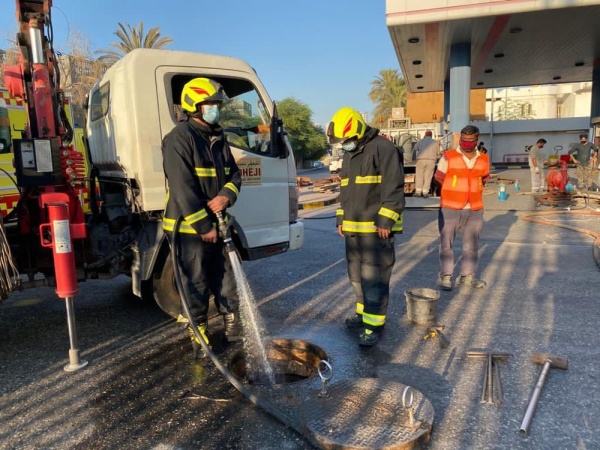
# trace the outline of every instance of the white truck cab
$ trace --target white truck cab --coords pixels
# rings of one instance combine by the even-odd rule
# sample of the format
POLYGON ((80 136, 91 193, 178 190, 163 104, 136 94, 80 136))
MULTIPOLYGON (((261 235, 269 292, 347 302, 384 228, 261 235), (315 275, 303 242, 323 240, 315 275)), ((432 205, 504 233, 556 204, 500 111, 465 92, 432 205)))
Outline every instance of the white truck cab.
POLYGON ((91 91, 88 102, 87 135, 94 185, 91 194, 97 191, 103 209, 96 214, 107 218, 107 229, 90 230, 96 254, 111 249, 116 252, 123 243, 133 248, 132 273, 134 292, 141 296, 143 288, 151 286, 158 304, 171 315, 178 314, 178 299, 172 283, 172 268, 164 248, 161 221, 165 204, 166 186, 162 162, 161 141, 174 128, 181 113, 180 94, 184 85, 192 78, 203 77, 214 79, 222 85, 229 98, 223 105, 220 120, 242 175, 242 187, 236 205, 228 211, 236 218, 233 239, 242 257, 248 261, 300 248, 303 242, 303 223, 297 220, 298 202, 295 161, 289 142, 275 113, 275 106, 253 68, 243 61, 223 56, 167 50, 136 49, 111 66, 91 91), (107 232, 113 235, 112 244, 106 244, 107 232), (171 300, 164 301, 164 295, 171 296, 171 300))

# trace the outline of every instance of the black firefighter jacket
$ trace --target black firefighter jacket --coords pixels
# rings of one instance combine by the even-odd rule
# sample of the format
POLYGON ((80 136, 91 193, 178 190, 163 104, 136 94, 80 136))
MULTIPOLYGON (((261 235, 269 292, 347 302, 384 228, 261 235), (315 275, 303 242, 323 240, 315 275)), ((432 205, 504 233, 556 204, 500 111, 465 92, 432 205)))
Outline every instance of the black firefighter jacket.
POLYGON ((190 119, 187 121, 178 123, 174 129, 165 136, 162 145, 164 171, 168 182, 167 202, 163 222, 163 230, 172 232, 177 218, 181 215, 184 219, 179 229, 181 233, 200 234, 208 233, 216 222, 216 217, 207 206, 208 201, 220 194, 230 199, 230 206, 235 203, 241 187, 241 176, 221 127, 210 128, 190 119))
POLYGON ((337 225, 342 225, 342 230, 345 235, 363 235, 369 233, 377 233, 377 227, 391 230, 394 234, 402 231, 402 213, 405 207, 404 190, 404 175, 399 151, 393 143, 378 134, 378 130, 368 127, 364 137, 359 141, 357 149, 351 152, 345 152, 340 173, 341 180, 340 207, 336 213, 337 225))

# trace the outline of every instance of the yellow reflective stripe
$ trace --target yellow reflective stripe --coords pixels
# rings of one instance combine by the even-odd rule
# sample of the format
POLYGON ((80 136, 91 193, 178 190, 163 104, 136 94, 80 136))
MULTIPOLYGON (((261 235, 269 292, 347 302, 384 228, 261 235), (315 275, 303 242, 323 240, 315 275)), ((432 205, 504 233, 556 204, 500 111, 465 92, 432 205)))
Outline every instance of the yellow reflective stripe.
POLYGON ((364 304, 356 302, 356 313, 360 315, 362 315, 364 310, 364 304))
MULTIPOLYGON (((377 228, 373 222, 359 222, 344 220, 342 224, 342 231, 353 233, 373 233, 377 232, 377 228)), ((402 216, 399 221, 394 224, 391 229, 393 231, 403 231, 402 216)))
POLYGON ((400 215, 394 211, 384 207, 381 207, 378 213, 380 215, 391 219, 395 221, 399 220, 400 215))
POLYGON ((357 176, 355 180, 356 185, 357 184, 380 184, 382 179, 381 175, 374 175, 372 176, 357 176))
POLYGON ((186 223, 191 224, 203 219, 207 217, 208 215, 207 211, 204 208, 190 215, 189 215, 184 218, 186 223))
POLYGON ((337 209, 336 212, 336 216, 343 216, 344 214, 344 213, 343 209, 337 209))
POLYGON ((374 326, 382 326, 384 325, 386 320, 386 316, 384 315, 377 315, 365 313, 363 313, 363 323, 365 323, 374 326))
MULTIPOLYGON (((166 231, 170 231, 170 232, 174 231, 176 220, 172 219, 164 218, 163 221, 163 229, 166 231)), ((184 233, 192 234, 196 234, 196 232, 189 224, 185 222, 181 222, 179 228, 179 232, 184 233)))
POLYGON ((342 231, 357 233, 373 233, 377 231, 373 221, 369 222, 359 222, 344 220, 342 224, 342 231))
POLYGON ((231 182, 229 182, 224 185, 224 188, 226 188, 230 190, 236 195, 240 194, 239 193, 239 191, 236 186, 231 182))
POLYGON ((348 178, 344 178, 342 179, 341 180, 340 185, 341 187, 348 186, 349 180, 348 178))
POLYGON ((225 174, 228 175, 229 175, 231 171, 230 167, 225 167, 224 170, 225 170, 225 174))
POLYGON ((198 177, 216 177, 216 169, 214 168, 201 168, 195 167, 195 172, 198 177))

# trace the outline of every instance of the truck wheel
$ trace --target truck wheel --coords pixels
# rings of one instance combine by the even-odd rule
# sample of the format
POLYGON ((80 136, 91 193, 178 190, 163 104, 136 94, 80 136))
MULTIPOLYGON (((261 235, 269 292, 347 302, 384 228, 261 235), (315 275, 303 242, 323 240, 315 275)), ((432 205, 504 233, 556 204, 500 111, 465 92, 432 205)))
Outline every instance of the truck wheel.
POLYGON ((153 277, 153 295, 156 302, 162 310, 173 318, 177 318, 180 313, 180 297, 175 283, 172 259, 168 257, 165 261, 161 270, 156 272, 153 277))
MULTIPOLYGON (((152 280, 152 289, 154 300, 163 311, 173 318, 177 318, 180 313, 180 298, 175 281, 173 264, 171 258, 167 257, 164 262, 162 270, 156 271, 152 280)), ((218 312, 214 302, 214 298, 211 294, 210 298, 208 316, 210 318, 217 316, 218 312)))

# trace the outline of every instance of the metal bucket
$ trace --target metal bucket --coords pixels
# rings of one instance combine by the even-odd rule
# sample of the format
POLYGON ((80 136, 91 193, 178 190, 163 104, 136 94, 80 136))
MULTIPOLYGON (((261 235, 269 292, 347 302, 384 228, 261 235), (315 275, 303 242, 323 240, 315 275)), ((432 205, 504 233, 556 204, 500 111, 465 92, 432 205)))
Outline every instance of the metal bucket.
POLYGON ((417 288, 405 291, 406 302, 407 306, 407 316, 410 321, 419 324, 429 324, 435 322, 437 311, 437 306, 440 295, 439 291, 427 288, 417 288))

